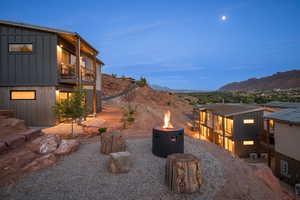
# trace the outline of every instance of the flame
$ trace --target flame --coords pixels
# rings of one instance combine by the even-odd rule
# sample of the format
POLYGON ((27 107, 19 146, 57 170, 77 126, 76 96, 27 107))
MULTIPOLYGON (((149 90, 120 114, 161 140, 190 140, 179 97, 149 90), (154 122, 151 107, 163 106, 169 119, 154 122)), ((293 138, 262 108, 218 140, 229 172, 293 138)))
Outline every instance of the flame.
POLYGON ((170 122, 171 112, 168 110, 169 111, 165 112, 164 117, 164 123, 163 128, 173 128, 173 126, 170 122))

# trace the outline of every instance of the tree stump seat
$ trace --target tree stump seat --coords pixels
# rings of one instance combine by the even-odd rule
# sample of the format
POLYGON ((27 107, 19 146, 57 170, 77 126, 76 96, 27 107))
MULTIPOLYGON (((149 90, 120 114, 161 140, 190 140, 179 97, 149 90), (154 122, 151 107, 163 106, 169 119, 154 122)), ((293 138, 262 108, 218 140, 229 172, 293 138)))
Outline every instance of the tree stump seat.
POLYGON ((177 193, 190 193, 194 192, 199 191, 200 188, 202 183, 202 179, 201 164, 199 159, 195 156, 191 154, 186 154, 176 153, 168 156, 166 161, 165 176, 165 181, 171 191, 173 191, 177 193))
POLYGON ((101 136, 101 145, 100 149, 101 153, 106 154, 108 154, 116 152, 122 152, 126 151, 126 142, 124 138, 122 133, 112 132, 108 132, 110 133, 103 133, 101 136))

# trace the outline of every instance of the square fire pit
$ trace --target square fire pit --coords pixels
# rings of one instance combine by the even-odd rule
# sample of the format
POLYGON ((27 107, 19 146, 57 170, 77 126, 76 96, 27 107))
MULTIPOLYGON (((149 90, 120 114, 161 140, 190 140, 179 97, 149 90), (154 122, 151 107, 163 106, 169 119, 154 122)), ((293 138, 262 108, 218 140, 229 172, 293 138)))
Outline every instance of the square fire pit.
POLYGON ((171 154, 176 153, 184 153, 184 129, 182 128, 175 128, 171 125, 170 120, 170 111, 169 111, 165 113, 164 122, 164 126, 160 127, 157 127, 153 128, 152 145, 152 153, 157 156, 162 157, 166 157, 171 154))
POLYGON ((176 153, 184 153, 184 129, 182 128, 175 128, 167 129, 160 127, 155 127, 157 128, 153 128, 152 147, 152 153, 157 156, 162 157, 166 157, 171 154, 176 153))

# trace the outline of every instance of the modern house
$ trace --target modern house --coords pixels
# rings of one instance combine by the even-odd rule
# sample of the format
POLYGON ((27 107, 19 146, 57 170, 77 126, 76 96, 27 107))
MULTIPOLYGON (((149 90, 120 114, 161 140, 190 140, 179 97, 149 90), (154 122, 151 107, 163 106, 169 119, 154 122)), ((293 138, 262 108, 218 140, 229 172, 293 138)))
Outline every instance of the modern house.
POLYGON ((276 176, 285 181, 293 185, 299 183, 300 183, 300 145, 299 147, 300 139, 300 108, 295 109, 284 109, 265 116, 265 118, 272 126, 268 126, 268 133, 271 139, 273 140, 269 140, 270 151, 269 154, 269 165, 273 170, 276 176), (270 161, 273 160, 273 162, 270 161))
POLYGON ((260 141, 260 135, 263 130, 263 108, 256 106, 241 104, 209 104, 196 107, 199 117, 199 136, 204 138, 222 147, 240 157, 248 157, 250 153, 259 153, 260 149, 259 139, 260 141))
POLYGON ((15 110, 17 118, 24 119, 28 125, 35 126, 45 126, 54 125, 56 121, 53 111, 53 106, 57 100, 67 98, 74 90, 74 86, 81 86, 87 89, 88 93, 86 99, 91 113, 95 113, 101 109, 101 68, 104 64, 96 57, 99 52, 76 32, 61 30, 21 23, 0 20, 0 109, 11 110, 15 110))

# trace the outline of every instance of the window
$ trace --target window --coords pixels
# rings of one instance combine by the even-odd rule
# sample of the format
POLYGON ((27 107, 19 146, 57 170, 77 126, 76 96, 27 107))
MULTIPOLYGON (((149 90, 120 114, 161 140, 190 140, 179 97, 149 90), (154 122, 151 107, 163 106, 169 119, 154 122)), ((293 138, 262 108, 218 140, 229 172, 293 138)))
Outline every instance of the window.
POLYGON ((254 124, 254 119, 244 119, 243 122, 245 124, 254 124))
POLYGON ((254 141, 243 141, 243 145, 254 145, 254 141))
POLYGON ((66 92, 62 91, 64 92, 60 91, 59 94, 58 100, 63 100, 67 99, 71 96, 73 92, 66 92))
POLYGON ((15 91, 17 90, 13 90, 11 91, 10 92, 10 99, 13 100, 35 100, 36 98, 36 91, 29 91, 21 90, 15 91))
POLYGON ((17 43, 13 44, 11 44, 13 43, 9 44, 9 52, 32 52, 33 50, 33 45, 31 44, 15 44, 17 43))
POLYGON ((280 160, 280 171, 281 175, 282 175, 287 177, 288 175, 288 162, 284 160, 280 160))
POLYGON ((201 111, 200 114, 200 121, 201 123, 205 123, 206 117, 205 115, 207 114, 203 111, 201 111))
POLYGON ((227 135, 232 135, 233 125, 233 120, 228 118, 225 118, 225 130, 227 135))

